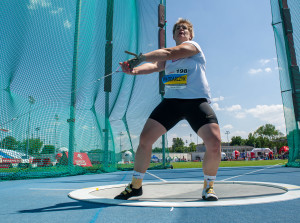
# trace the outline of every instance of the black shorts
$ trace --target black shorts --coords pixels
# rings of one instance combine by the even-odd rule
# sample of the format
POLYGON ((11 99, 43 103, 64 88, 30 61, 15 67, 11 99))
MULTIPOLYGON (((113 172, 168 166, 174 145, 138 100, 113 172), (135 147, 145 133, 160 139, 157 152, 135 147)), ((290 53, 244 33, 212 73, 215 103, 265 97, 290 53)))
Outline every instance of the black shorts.
POLYGON ((157 121, 165 127, 167 131, 174 127, 180 120, 186 119, 192 128, 197 134, 198 129, 206 124, 210 123, 214 123, 218 124, 218 121, 216 115, 211 107, 205 98, 201 98, 199 99, 165 99, 154 109, 149 118, 153 119, 157 121))

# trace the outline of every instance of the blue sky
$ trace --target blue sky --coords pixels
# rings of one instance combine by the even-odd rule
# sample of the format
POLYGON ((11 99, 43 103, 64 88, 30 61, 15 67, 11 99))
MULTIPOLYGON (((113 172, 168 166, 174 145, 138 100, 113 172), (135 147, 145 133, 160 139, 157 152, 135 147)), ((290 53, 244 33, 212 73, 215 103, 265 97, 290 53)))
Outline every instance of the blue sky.
MULTIPOLYGON (((175 45, 172 35, 172 27, 179 17, 189 19, 194 25, 195 36, 194 41, 198 42, 202 49, 206 57, 207 62, 206 67, 206 73, 210 86, 213 100, 212 105, 218 117, 221 130, 222 141, 227 142, 226 130, 230 132, 229 139, 233 136, 240 136, 247 139, 249 133, 253 132, 259 127, 268 123, 275 125, 277 129, 286 134, 277 63, 276 51, 273 30, 271 25, 272 21, 271 8, 269 0, 192 0, 185 1, 175 0, 169 0, 167 3, 166 21, 167 19, 167 47, 171 47, 175 45)), ((169 146, 174 137, 181 137, 190 144, 190 141, 197 142, 196 133, 191 129, 186 121, 182 121, 169 131, 168 136, 169 146)), ((199 137, 198 142, 203 142, 199 137)))

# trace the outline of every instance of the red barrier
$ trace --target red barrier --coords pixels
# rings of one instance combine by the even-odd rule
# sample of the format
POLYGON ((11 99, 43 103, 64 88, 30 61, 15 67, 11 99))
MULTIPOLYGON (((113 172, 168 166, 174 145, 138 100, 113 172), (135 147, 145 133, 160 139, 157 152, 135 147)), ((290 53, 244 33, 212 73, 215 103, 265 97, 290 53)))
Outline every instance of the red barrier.
POLYGON ((21 161, 21 159, 16 159, 2 158, 2 163, 20 163, 21 161))
MULTIPOLYGON (((73 163, 74 165, 83 166, 92 166, 91 162, 87 154, 88 153, 83 153, 75 152, 74 155, 73 163)), ((68 152, 63 152, 63 154, 59 161, 59 164, 62 165, 67 165, 68 163, 68 152)))
POLYGON ((12 164, 10 163, 0 163, 0 168, 11 168, 12 166, 12 164))

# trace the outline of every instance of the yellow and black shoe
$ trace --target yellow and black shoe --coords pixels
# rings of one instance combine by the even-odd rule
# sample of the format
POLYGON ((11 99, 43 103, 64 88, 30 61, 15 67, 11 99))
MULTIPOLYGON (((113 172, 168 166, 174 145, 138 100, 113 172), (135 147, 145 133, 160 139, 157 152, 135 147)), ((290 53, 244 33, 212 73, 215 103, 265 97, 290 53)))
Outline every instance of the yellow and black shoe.
POLYGON ((123 192, 122 192, 113 199, 127 200, 132 197, 137 196, 141 196, 143 193, 142 187, 141 187, 138 189, 132 188, 132 184, 128 184, 128 185, 123 192))
POLYGON ((216 194, 213 189, 213 187, 208 187, 207 189, 203 189, 202 196, 203 199, 207 201, 217 201, 218 199, 217 195, 216 194))

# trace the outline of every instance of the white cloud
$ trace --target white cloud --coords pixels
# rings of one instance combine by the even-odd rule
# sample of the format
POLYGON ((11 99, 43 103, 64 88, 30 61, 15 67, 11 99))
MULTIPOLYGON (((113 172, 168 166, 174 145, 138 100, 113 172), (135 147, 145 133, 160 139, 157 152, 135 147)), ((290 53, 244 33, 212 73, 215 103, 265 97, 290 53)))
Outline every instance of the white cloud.
POLYGON ((30 4, 26 7, 28 7, 28 9, 32 10, 36 10, 39 6, 42 7, 49 7, 51 6, 51 2, 50 2, 47 0, 30 0, 30 4))
POLYGON ((263 70, 259 68, 260 69, 251 69, 247 72, 250 74, 256 74, 262 72, 263 70))
POLYGON ((230 112, 234 111, 238 111, 242 109, 243 108, 239 105, 233 105, 230 107, 226 108, 226 110, 230 112))
POLYGON ((217 111, 224 110, 220 108, 218 103, 213 103, 212 106, 213 110, 217 111))
POLYGON ((172 145, 173 138, 175 138, 180 137, 175 133, 168 133, 168 138, 167 136, 169 143, 169 145, 172 145))
POLYGON ((67 19, 64 23, 64 27, 70 29, 71 27, 71 21, 70 23, 67 19))
POLYGON ((223 96, 219 96, 221 97, 213 98, 211 100, 212 102, 223 101, 224 99, 224 97, 223 96))
POLYGON ((219 104, 217 103, 213 103, 212 106, 213 110, 218 111, 225 110, 230 112, 234 112, 242 110, 242 109, 241 105, 233 105, 229 107, 227 107, 224 109, 225 108, 220 108, 219 104))
POLYGON ((235 118, 240 119, 242 119, 246 117, 246 113, 244 112, 238 112, 235 114, 235 118))
POLYGON ((268 67, 263 70, 268 73, 268 72, 272 72, 272 69, 268 67))
POLYGON ((262 59, 259 61, 262 66, 264 66, 270 62, 272 61, 269 59, 262 59))
POLYGON ((185 123, 181 124, 180 123, 180 127, 189 127, 189 125, 185 123))
POLYGON ((131 139, 135 139, 139 137, 139 135, 130 134, 131 139))
MULTIPOLYGON (((278 58, 273 58, 269 59, 263 59, 259 60, 260 68, 254 69, 256 68, 252 68, 247 72, 250 74, 256 74, 264 72, 268 73, 273 71, 272 70, 270 67, 274 67, 272 66, 276 67, 275 63, 277 59, 278 58)), ((275 69, 277 68, 273 68, 275 69)))
MULTIPOLYGON (((280 103, 279 105, 258 105, 253 108, 248 109, 244 109, 239 105, 234 105, 230 107, 225 109, 225 111, 228 112, 237 119, 242 119, 246 118, 250 120, 254 118, 261 121, 265 124, 271 124, 275 125, 277 129, 284 133, 286 132, 285 121, 284 116, 283 107, 280 103)), ((224 109, 220 109, 217 104, 212 108, 217 108, 217 110, 224 110, 224 109)), ((230 124, 229 126, 225 126, 230 129, 230 124)), ((223 130, 225 127, 224 125, 223 130)))
POLYGON ((228 124, 224 126, 223 125, 222 129, 233 129, 233 126, 230 124, 228 124))
POLYGON ((242 131, 238 130, 237 131, 233 131, 229 133, 228 137, 227 139, 227 134, 224 133, 226 132, 221 132, 222 141, 225 142, 226 142, 230 141, 233 136, 240 136, 245 139, 246 138, 248 138, 248 133, 246 131, 242 131))
POLYGON ((246 112, 254 117, 266 122, 267 123, 279 125, 284 125, 284 121, 283 106, 281 105, 258 105, 254 108, 246 110, 246 112))
POLYGON ((263 69, 260 68, 256 69, 251 69, 247 72, 250 74, 254 74, 252 75, 264 72, 268 73, 273 71, 272 70, 270 67, 267 67, 263 69))
POLYGON ((232 132, 232 136, 241 136, 243 138, 248 138, 248 133, 245 131, 241 131, 237 130, 239 131, 232 132))

